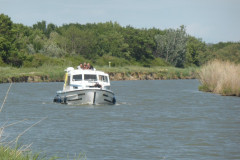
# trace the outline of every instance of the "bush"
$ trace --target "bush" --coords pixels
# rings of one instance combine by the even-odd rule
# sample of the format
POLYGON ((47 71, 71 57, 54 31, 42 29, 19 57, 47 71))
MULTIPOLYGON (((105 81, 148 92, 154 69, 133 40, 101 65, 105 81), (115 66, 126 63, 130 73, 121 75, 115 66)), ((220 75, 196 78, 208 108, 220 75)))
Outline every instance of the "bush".
POLYGON ((165 66, 170 66, 170 64, 162 59, 163 58, 156 58, 154 59, 145 59, 145 61, 138 63, 140 64, 136 64, 134 65, 138 65, 149 68, 151 67, 162 66, 162 67, 165 66))
POLYGON ((0 58, 0 66, 5 66, 8 65, 4 63, 1 57, 0 58))
POLYGON ((67 56, 63 58, 64 60, 65 65, 74 67, 78 66, 82 63, 83 65, 84 62, 89 63, 91 63, 92 65, 93 62, 84 58, 83 56, 79 55, 75 55, 73 56, 67 56))
POLYGON ((208 63, 201 68, 199 74, 200 81, 203 86, 198 88, 201 90, 208 91, 224 95, 231 95, 240 96, 240 65, 239 65, 226 61, 215 60, 208 63))
POLYGON ((66 60, 63 58, 49 57, 42 54, 36 54, 32 56, 28 56, 28 58, 24 61, 23 66, 24 67, 32 67, 37 68, 42 66, 45 65, 61 66, 61 65, 65 64, 66 60))
POLYGON ((154 58, 156 59, 152 60, 151 65, 154 66, 170 66, 170 64, 166 62, 166 61, 161 58, 154 58))
POLYGON ((131 62, 126 60, 122 58, 115 57, 107 55, 105 55, 97 59, 95 65, 102 66, 108 66, 109 64, 110 61, 111 63, 111 65, 112 67, 123 66, 131 65, 131 62))

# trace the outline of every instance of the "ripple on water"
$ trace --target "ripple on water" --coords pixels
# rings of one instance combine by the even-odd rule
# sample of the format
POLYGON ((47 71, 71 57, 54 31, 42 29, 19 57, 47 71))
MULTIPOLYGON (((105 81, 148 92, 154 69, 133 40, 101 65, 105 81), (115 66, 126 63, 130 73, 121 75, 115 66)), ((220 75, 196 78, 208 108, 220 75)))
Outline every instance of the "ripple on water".
MULTIPOLYGON (((9 93, 3 112, 0 113, 0 122, 5 122, 9 124, 23 119, 27 119, 25 122, 5 129, 5 133, 10 139, 41 119, 46 116, 48 118, 34 126, 25 134, 21 138, 22 144, 31 144, 33 141, 32 149, 37 152, 41 151, 50 156, 58 155, 62 157, 73 156, 77 153, 84 153, 89 160, 102 159, 130 159, 134 160, 145 159, 209 159, 213 160, 226 159, 240 159, 240 115, 240 101, 239 97, 225 97, 209 93, 199 92, 197 88, 200 83, 196 80, 166 80, 162 81, 116 81, 112 82, 112 87, 117 99, 116 105, 68 105, 56 104, 52 102, 55 92, 62 87, 62 83, 23 83, 13 84, 9 93)), ((4 98, 5 92, 8 88, 8 84, 0 84, 0 103, 4 98)))

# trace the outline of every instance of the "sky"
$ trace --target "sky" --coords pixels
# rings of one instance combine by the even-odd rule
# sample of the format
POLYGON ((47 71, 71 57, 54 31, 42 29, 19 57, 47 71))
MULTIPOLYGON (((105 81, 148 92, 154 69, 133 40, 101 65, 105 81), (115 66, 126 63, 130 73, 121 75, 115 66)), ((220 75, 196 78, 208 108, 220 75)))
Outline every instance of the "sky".
POLYGON ((44 20, 48 23, 52 23, 59 26, 64 24, 75 23, 83 24, 92 23, 106 22, 110 21, 119 23, 123 27, 129 25, 136 28, 157 28, 162 30, 171 28, 176 29, 182 25, 186 26, 187 33, 197 38, 201 38, 204 42, 208 43, 229 42, 227 41, 240 42, 240 0, 0 0, 0 13, 2 13, 9 16, 14 23, 21 23, 25 25, 30 26, 44 20))

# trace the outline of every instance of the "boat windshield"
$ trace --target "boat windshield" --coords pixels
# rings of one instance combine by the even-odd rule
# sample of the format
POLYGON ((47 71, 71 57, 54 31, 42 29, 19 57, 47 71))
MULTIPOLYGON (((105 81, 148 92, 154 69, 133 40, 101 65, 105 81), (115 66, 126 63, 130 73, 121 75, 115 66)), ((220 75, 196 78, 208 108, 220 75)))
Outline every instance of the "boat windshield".
POLYGON ((108 77, 103 75, 99 75, 99 80, 103 82, 108 82, 108 77))
POLYGON ((73 75, 73 81, 82 81, 82 74, 78 74, 80 75, 73 75))
POLYGON ((88 74, 84 74, 84 80, 87 81, 97 81, 97 76, 95 75, 88 74))

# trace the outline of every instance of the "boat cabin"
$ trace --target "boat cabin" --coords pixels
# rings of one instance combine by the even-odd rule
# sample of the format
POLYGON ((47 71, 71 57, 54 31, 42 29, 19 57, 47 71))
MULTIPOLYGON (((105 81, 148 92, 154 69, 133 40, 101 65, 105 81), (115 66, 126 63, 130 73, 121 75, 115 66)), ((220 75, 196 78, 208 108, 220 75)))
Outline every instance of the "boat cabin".
POLYGON ((88 69, 83 70, 81 69, 75 69, 71 67, 70 67, 65 70, 66 72, 65 77, 65 81, 63 89, 63 91, 77 90, 80 89, 90 89, 88 88, 101 89, 110 90, 110 84, 109 75, 101 71, 92 70, 88 69))

